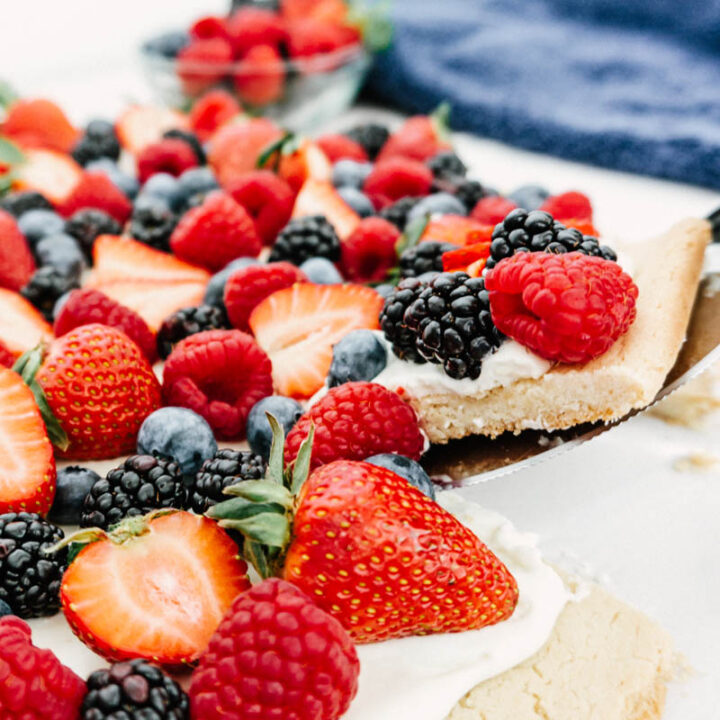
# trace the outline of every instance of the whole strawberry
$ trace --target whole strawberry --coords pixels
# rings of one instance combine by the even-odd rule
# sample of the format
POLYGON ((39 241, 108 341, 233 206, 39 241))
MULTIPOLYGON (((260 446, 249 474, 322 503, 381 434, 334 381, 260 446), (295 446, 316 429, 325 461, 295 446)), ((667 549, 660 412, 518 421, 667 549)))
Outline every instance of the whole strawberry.
POLYGON ((238 596, 215 633, 193 676, 189 692, 193 717, 209 720, 272 720, 276 718, 292 718, 296 720, 336 720, 346 712, 357 691, 359 671, 359 661, 352 640, 339 622, 322 610, 304 593, 290 583, 274 578, 267 580, 238 596))
POLYGON ((415 116, 408 119, 386 142, 377 158, 378 162, 384 161, 390 158, 400 156, 423 162, 442 151, 452 149, 448 139, 449 135, 448 124, 450 108, 447 104, 441 104, 430 116, 415 116))
POLYGON ((63 457, 78 459, 104 459, 130 453, 135 449, 137 434, 144 418, 160 406, 160 386, 151 366, 136 344, 118 329, 99 324, 90 324, 76 328, 52 342, 36 376, 37 381, 44 391, 50 409, 68 436, 69 444, 66 450, 60 451, 63 457))

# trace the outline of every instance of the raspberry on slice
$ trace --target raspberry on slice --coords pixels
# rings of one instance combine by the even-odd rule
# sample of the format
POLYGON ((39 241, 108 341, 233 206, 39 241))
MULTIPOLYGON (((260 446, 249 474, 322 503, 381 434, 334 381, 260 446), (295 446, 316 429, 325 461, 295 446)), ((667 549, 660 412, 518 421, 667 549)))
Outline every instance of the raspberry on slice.
POLYGON ((490 196, 480 199, 471 212, 470 217, 485 225, 492 226, 503 221, 507 214, 517 207, 515 203, 508 199, 501 196, 490 196))
POLYGON ((370 217, 362 220, 355 230, 341 245, 341 269, 344 277, 358 283, 379 282, 385 279, 389 270, 398 263, 398 259, 396 249, 396 245, 400 237, 400 232, 396 226, 383 218, 375 217, 370 217))
POLYGON ((549 213, 557 220, 564 222, 571 219, 576 220, 584 220, 592 222, 593 216, 593 212, 591 203, 588 197, 582 193, 575 191, 571 191, 550 197, 538 209, 549 213))
POLYGON ((285 450, 285 462, 289 463, 293 461, 312 424, 315 429, 311 465, 312 469, 338 459, 361 460, 376 454, 395 453, 417 460, 423 452, 424 440, 419 428, 418 419, 412 407, 404 402, 398 394, 376 383, 364 382, 350 382, 333 388, 303 415, 288 435, 285 450))
POLYGON ((519 253, 498 263, 486 276, 492 319, 499 330, 546 359, 566 363, 582 363, 604 354, 628 329, 636 317, 637 286, 617 263, 597 257, 574 252, 558 255, 543 253, 519 253))
POLYGON ((163 397, 165 404, 189 408, 205 418, 218 438, 237 439, 244 435, 248 414, 255 403, 273 392, 272 366, 269 358, 250 335, 236 330, 212 330, 189 336, 177 345, 165 363, 163 381, 163 397))
POLYGON ((239 269, 231 274, 225 286, 224 301, 228 316, 233 327, 246 332, 250 332, 248 321, 253 309, 264 299, 278 290, 290 287, 296 283, 307 281, 306 276, 299 268, 288 262, 281 261, 260 265, 253 265, 239 269))
POLYGON ((154 174, 161 173, 167 173, 173 176, 178 176, 188 169, 198 165, 198 158, 189 143, 177 138, 167 138, 146 146, 140 153, 137 159, 137 169, 139 182, 143 183, 154 174))
POLYGON ((383 208, 406 196, 424 196, 429 193, 433 182, 432 171, 421 162, 403 157, 395 157, 378 163, 366 179, 362 190, 372 199, 376 208, 383 208))
POLYGON ((317 139, 317 143, 333 164, 342 159, 348 159, 360 162, 368 162, 369 159, 367 153, 361 144, 343 134, 326 134, 317 139))

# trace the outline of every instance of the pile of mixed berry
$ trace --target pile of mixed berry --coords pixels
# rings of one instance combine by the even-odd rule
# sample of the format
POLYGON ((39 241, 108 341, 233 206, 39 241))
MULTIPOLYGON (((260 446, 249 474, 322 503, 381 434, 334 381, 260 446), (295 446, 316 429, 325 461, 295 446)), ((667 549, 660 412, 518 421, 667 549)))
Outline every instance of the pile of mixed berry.
POLYGON ((0 610, 11 617, 0 619, 0 717, 74 719, 238 718, 332 720, 344 714, 357 689, 358 660, 353 643, 478 628, 507 619, 517 603, 517 583, 505 567, 467 528, 436 504, 433 484, 418 462, 425 448, 420 419, 400 395, 373 381, 386 366, 391 352, 410 364, 432 362, 454 378, 476 378, 487 356, 509 337, 551 361, 578 364, 604 353, 634 320, 637 289, 595 234, 589 200, 578 192, 555 195, 531 185, 502 196, 472 178, 450 145, 443 108, 432 116, 411 118, 394 131, 372 123, 312 139, 291 136, 269 120, 241 115, 232 96, 213 90, 187 115, 152 107, 131 107, 113 122, 98 119, 77 130, 59 107, 46 100, 17 100, 7 110, 0 129, 0 442, 0 610), (113 664, 82 681, 47 651, 33 648, 26 620, 61 610, 80 639, 113 664), (164 672, 194 666, 187 694, 164 672), (89 460, 121 458, 104 477, 82 464, 89 460), (251 588, 246 560, 263 580, 251 588), (81 526, 67 539, 59 525, 81 526), (246 438, 249 450, 226 445, 246 438))

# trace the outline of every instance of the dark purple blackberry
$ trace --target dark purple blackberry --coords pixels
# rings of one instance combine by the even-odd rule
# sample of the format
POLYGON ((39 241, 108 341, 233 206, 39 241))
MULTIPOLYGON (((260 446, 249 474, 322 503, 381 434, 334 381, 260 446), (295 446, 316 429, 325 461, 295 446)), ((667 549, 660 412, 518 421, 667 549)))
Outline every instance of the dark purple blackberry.
POLYGON ((36 269, 29 281, 20 291, 23 296, 42 313, 47 320, 52 322, 55 303, 60 297, 71 290, 79 287, 79 273, 67 273, 51 265, 47 265, 36 269))
POLYGON ((407 224, 409 213, 422 198, 417 197, 407 196, 384 208, 379 212, 379 216, 392 223, 402 232, 407 224))
POLYGON ((467 173, 467 167, 457 155, 451 151, 442 151, 429 159, 426 163, 427 167, 432 171, 434 177, 439 179, 443 178, 457 181, 461 178, 464 178, 467 173))
POLYGON ((221 329, 226 329, 230 327, 224 310, 215 306, 205 305, 194 307, 185 308, 177 311, 163 321, 157 335, 157 346, 160 357, 164 359, 171 353, 174 346, 186 337, 208 330, 221 329))
POLYGON ((187 493, 179 465, 173 460, 147 455, 135 455, 126 459, 123 464, 107 473, 106 477, 95 482, 84 501, 80 523, 80 527, 99 527, 105 530, 127 517, 143 515, 153 510, 163 508, 181 508, 185 505, 187 493))
POLYGON ((456 184, 453 194, 462 202, 470 213, 481 199, 488 195, 487 190, 483 187, 481 183, 475 180, 465 179, 456 184))
POLYGON ((67 563, 67 549, 46 555, 46 550, 64 538, 63 531, 37 514, 22 512, 0 514, 0 598, 10 606, 14 614, 22 618, 30 618, 54 615, 60 609, 59 588, 67 563))
POLYGON ((209 508, 217 503, 228 499, 227 495, 223 494, 223 489, 231 485, 247 480, 259 480, 265 477, 266 465, 262 457, 249 451, 242 451, 230 449, 219 449, 213 458, 205 461, 195 477, 193 485, 189 489, 187 508, 199 514, 204 514, 209 508))
POLYGON ((415 334, 408 328, 404 321, 405 314, 411 305, 416 301, 428 284, 416 278, 409 278, 400 281, 392 290, 386 298, 379 317, 380 325, 386 338, 391 345, 394 354, 401 359, 420 364, 427 362, 417 349, 415 334))
POLYGON ((12 192, 0 200, 0 208, 18 218, 27 211, 39 209, 52 211, 53 207, 49 200, 39 192, 31 191, 12 192))
POLYGON ((390 137, 390 133, 387 127, 374 123, 359 125, 344 133, 348 137, 361 145, 366 151, 370 160, 374 161, 382 148, 390 137))
POLYGON ((442 255, 446 252, 456 250, 457 246, 450 243, 431 241, 426 241, 418 244, 406 250, 401 254, 399 262, 400 277, 405 278, 418 277, 428 272, 442 272, 443 268, 442 261, 442 255))
POLYGON ((287 261, 298 266, 310 258, 323 257, 333 262, 340 261, 340 241, 332 225, 322 216, 309 216, 290 221, 278 235, 270 253, 269 261, 287 261))
POLYGON ((441 364, 447 375, 454 379, 475 378, 479 377, 484 357, 498 348, 504 337, 493 324, 490 311, 489 296, 482 278, 472 278, 464 272, 442 273, 431 280, 405 312, 402 320, 410 333, 414 336, 417 352, 429 362, 441 364))
POLYGON ((144 199, 135 206, 131 217, 129 231, 133 238, 156 249, 169 252, 170 248, 170 238, 178 222, 178 217, 162 199, 149 197, 144 199))
POLYGON ((142 659, 136 659, 131 661, 116 663, 109 668, 99 670, 92 673, 87 680, 88 691, 83 701, 80 713, 80 720, 188 720, 190 716, 189 705, 189 698, 176 682, 159 668, 142 659))
POLYGON ((100 235, 119 235, 122 231, 122 227, 113 217, 101 210, 92 208, 87 208, 76 211, 66 222, 65 232, 77 240, 88 262, 92 264, 93 256, 93 249, 95 241, 100 235))
POLYGON ((167 131, 163 134, 163 138, 174 139, 179 139, 187 143, 192 149, 200 165, 205 165, 207 162, 207 158, 203 147, 197 136, 193 132, 179 129, 172 129, 167 131))
POLYGON ((109 158, 116 161, 120 155, 120 144, 115 131, 114 125, 110 122, 103 120, 93 120, 87 126, 84 133, 72 149, 72 156, 80 165, 84 166, 93 161, 102 158, 109 158))
POLYGON ((492 268, 501 260, 518 252, 546 252, 558 254, 570 252, 580 252, 587 255, 598 256, 611 261, 617 261, 616 253, 608 246, 600 245, 597 238, 583 235, 579 230, 569 228, 557 221, 547 212, 536 210, 528 212, 520 207, 509 213, 494 229, 490 249, 490 255, 486 264, 486 268, 492 268))

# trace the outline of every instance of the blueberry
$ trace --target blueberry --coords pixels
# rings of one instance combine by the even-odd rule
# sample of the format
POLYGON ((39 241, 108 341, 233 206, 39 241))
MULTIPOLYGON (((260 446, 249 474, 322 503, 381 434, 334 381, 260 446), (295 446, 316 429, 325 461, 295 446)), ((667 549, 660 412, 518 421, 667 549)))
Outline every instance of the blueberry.
POLYGON ((408 213, 408 223, 423 215, 444 214, 467 215, 467 209, 463 203, 454 196, 448 193, 440 192, 428 196, 419 201, 408 213))
POLYGON ((45 236, 36 244, 35 253, 40 265, 51 265, 61 270, 64 274, 73 275, 79 275, 84 265, 84 256, 75 238, 63 233, 45 236))
POLYGON ((387 352, 383 344, 371 330, 354 330, 344 337, 333 347, 333 358, 328 377, 328 383, 331 388, 347 382, 362 381, 369 381, 376 377, 387 365, 387 352))
POLYGON ((364 163, 346 159, 338 161, 333 167, 332 177, 332 181, 336 188, 350 187, 358 189, 362 187, 366 179, 374 167, 371 163, 364 163))
POLYGON ((401 455, 392 453, 385 453, 376 455, 366 458, 365 462, 388 469, 394 472, 405 479, 424 494, 433 500, 436 499, 435 488, 430 478, 419 463, 411 459, 401 455))
POLYGON ((52 314, 53 319, 57 319, 58 316, 64 305, 67 301, 72 291, 72 289, 59 297, 56 301, 53 307, 52 314))
POLYGON ((247 426, 247 439, 251 449, 255 453, 260 455, 267 461, 269 456, 272 440, 272 432, 267 418, 266 413, 272 414, 284 430, 286 435, 296 423, 303 413, 302 406, 293 399, 281 396, 268 396, 255 404, 248 415, 247 426))
POLYGON ((150 414, 143 423, 138 434, 137 449, 138 454, 158 455, 175 459, 184 474, 189 475, 196 473, 204 461, 213 457, 218 448, 212 430, 206 420, 192 410, 178 407, 164 407, 150 414))
POLYGON ((110 158, 100 158, 89 163, 86 167, 87 171, 102 172, 111 180, 111 182, 131 200, 137 196, 140 186, 138 180, 133 176, 126 173, 110 158))
POLYGON ((363 218, 371 216, 375 214, 375 209, 369 198, 358 189, 351 187, 340 187, 338 193, 344 201, 363 218))
POLYGON ((307 260, 301 264, 300 269, 308 278, 312 283, 319 284, 338 284, 343 283, 343 279, 336 267, 328 258, 316 257, 307 260))
POLYGON ((518 188, 508 195, 508 199, 514 202, 518 207, 523 208, 529 211, 539 208, 550 195, 549 191, 541 186, 535 185, 525 185, 518 188))
POLYGON ((100 480, 100 476, 92 470, 76 466, 72 466, 58 470, 56 492, 53 504, 49 514, 48 519, 57 524, 74 525, 79 524, 84 500, 95 482, 100 480))
POLYGON ((143 48, 146 52, 164 57, 170 59, 175 58, 179 53, 183 49, 190 43, 190 38, 189 34, 183 31, 169 31, 148 40, 144 43, 143 48))
POLYGON ((226 283, 231 274, 236 270, 253 265, 259 264, 259 261, 253 258, 239 258, 230 262, 227 266, 211 277, 206 287, 204 299, 204 304, 211 305, 217 307, 224 308, 223 296, 226 283))
POLYGON ((191 168, 182 173, 178 179, 178 191, 186 204, 195 204, 194 201, 205 196, 206 194, 219 188, 219 185, 213 171, 208 167, 191 168))
POLYGON ((157 173, 149 178, 142 187, 138 201, 142 197, 149 197, 158 198, 164 200, 169 207, 176 211, 183 205, 184 199, 179 183, 178 179, 167 173, 157 173))
POLYGON ((8 616, 14 614, 12 610, 8 604, 4 601, 0 599, 0 617, 8 616))
POLYGON ((38 209, 28 211, 21 216, 18 221, 18 226, 30 245, 34 247, 42 238, 51 235, 62 233, 65 225, 64 219, 54 212, 49 210, 38 209))

